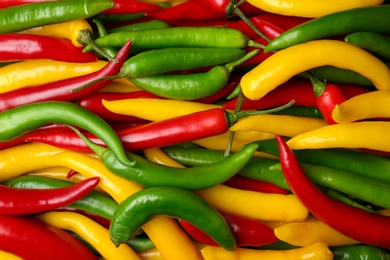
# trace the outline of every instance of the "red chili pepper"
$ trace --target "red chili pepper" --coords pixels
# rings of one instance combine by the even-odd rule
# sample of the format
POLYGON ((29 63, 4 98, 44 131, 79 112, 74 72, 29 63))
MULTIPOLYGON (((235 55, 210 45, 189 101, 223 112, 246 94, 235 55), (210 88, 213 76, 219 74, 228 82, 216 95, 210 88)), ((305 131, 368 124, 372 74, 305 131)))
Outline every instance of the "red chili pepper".
POLYGON ((168 22, 170 26, 175 27, 181 26, 196 27, 204 26, 225 27, 230 25, 231 24, 235 23, 236 22, 231 20, 225 19, 222 19, 218 20, 214 20, 208 21, 210 20, 205 21, 199 20, 201 21, 185 21, 181 20, 175 21, 166 21, 168 22))
POLYGON ((97 56, 91 52, 87 53, 82 52, 83 48, 75 47, 70 40, 47 36, 26 34, 0 34, 0 61, 3 62, 24 60, 33 59, 49 59, 67 62, 93 62, 98 60, 97 56))
POLYGON ((0 8, 4 8, 14 6, 25 4, 33 3, 44 2, 48 2, 45 0, 4 0, 0 1, 0 8))
POLYGON ((147 17, 153 17, 153 18, 165 21, 200 21, 221 20, 227 17, 223 14, 210 9, 200 4, 195 0, 189 0, 174 6, 162 9, 162 10, 146 12, 145 15, 147 17))
POLYGON ((122 115, 114 113, 105 108, 102 103, 103 99, 108 101, 115 100, 125 99, 140 98, 161 98, 157 96, 146 91, 138 91, 134 92, 126 93, 102 92, 98 92, 84 98, 80 99, 77 103, 81 106, 93 112, 105 120, 110 121, 125 121, 123 122, 145 121, 133 116, 122 115))
MULTIPOLYGON (((261 222, 261 221, 233 214, 224 212, 219 212, 225 219, 236 239, 237 246, 260 246, 273 243, 278 240, 274 233, 273 229, 261 222)), ((199 242, 210 245, 218 246, 219 245, 206 234, 201 230, 193 225, 184 220, 180 220, 180 224, 183 229, 192 237, 199 242)))
POLYGON ((38 213, 51 210, 68 205, 78 200, 86 195, 94 189, 100 181, 100 177, 96 177, 87 179, 68 187, 49 189, 28 189, 16 188, 0 185, 0 192, 2 195, 0 199, 0 214, 7 215, 17 215, 38 213))
POLYGON ((131 14, 145 12, 150 11, 154 11, 162 9, 161 6, 154 4, 146 2, 130 0, 111 0, 115 3, 113 7, 102 12, 104 14, 131 14))
POLYGON ((24 259, 31 259, 50 260, 54 259, 63 260, 75 259, 92 260, 97 260, 98 258, 79 240, 66 231, 47 224, 35 217, 28 215, 16 216, 4 215, 0 215, 0 250, 12 253, 24 259))
POLYGON ((289 194, 289 191, 279 187, 274 184, 268 182, 257 180, 247 178, 236 175, 235 175, 223 183, 224 185, 235 188, 245 190, 255 191, 267 193, 288 194, 289 194))
POLYGON ((374 245, 385 248, 390 248, 390 218, 382 215, 369 212, 356 207, 351 206, 327 196, 316 187, 306 175, 294 154, 281 136, 276 136, 279 150, 280 161, 283 173, 292 191, 314 216, 336 230, 351 238, 366 244, 374 245))
POLYGON ((95 83, 89 87, 79 90, 81 91, 72 92, 72 90, 89 83, 95 79, 99 79, 103 77, 116 75, 119 71, 122 65, 127 60, 127 55, 131 45, 131 41, 130 41, 120 49, 115 57, 118 62, 109 61, 108 64, 98 71, 89 74, 40 85, 32 87, 18 89, 0 94, 0 111, 16 107, 25 104, 41 101, 55 100, 58 101, 74 101, 97 92, 111 82, 113 80, 106 80, 95 83))
POLYGON ((86 216, 94 221, 107 228, 108 229, 110 225, 110 220, 106 218, 90 212, 88 211, 70 207, 61 207, 53 211, 62 211, 79 213, 80 214, 86 216))
POLYGON ((285 30, 288 30, 298 25, 311 20, 310 18, 306 18, 293 16, 288 16, 271 13, 264 13, 259 16, 262 20, 266 21, 285 30))

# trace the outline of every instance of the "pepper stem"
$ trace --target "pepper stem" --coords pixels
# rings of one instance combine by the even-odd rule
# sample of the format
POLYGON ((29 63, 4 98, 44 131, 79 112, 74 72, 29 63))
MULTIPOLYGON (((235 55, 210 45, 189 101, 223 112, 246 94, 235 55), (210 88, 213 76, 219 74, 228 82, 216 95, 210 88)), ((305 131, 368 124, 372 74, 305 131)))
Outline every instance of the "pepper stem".
POLYGON ((254 50, 246 54, 242 57, 241 58, 231 62, 224 65, 228 70, 230 72, 231 72, 238 66, 258 54, 259 50, 254 50))
POLYGON ((110 61, 114 62, 118 62, 115 58, 109 55, 97 46, 93 40, 92 41, 91 32, 87 29, 85 30, 81 30, 78 36, 77 41, 81 44, 85 46, 91 46, 92 49, 102 56, 110 61))
POLYGON ((106 80, 112 80, 123 77, 119 74, 116 75, 103 77, 102 77, 91 81, 77 88, 70 90, 71 93, 77 92, 82 90, 96 83, 106 80))
POLYGON ((309 78, 312 84, 314 93, 316 97, 318 97, 322 95, 325 90, 326 86, 326 81, 321 81, 317 78, 312 75, 308 72, 307 71, 302 74, 307 75, 308 79, 309 78))

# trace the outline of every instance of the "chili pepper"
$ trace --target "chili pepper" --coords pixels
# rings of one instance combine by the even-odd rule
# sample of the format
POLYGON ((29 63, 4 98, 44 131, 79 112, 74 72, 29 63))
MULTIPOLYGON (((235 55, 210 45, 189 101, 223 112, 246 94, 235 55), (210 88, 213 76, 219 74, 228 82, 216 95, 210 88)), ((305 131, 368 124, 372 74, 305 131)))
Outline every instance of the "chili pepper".
POLYGON ((241 58, 238 59, 223 65, 218 65, 205 72, 182 74, 161 74, 143 77, 131 78, 129 80, 138 87, 158 96, 166 98, 184 100, 194 100, 207 97, 219 91, 225 87, 229 80, 232 71, 239 65, 256 55, 259 50, 255 50, 248 53, 241 58))
POLYGON ((229 79, 225 86, 219 91, 218 91, 215 93, 206 97, 194 100, 195 101, 201 103, 211 104, 216 102, 229 95, 234 88, 238 85, 241 78, 241 75, 236 75, 232 74, 229 79))
POLYGON ((76 125, 85 129, 93 133, 106 143, 106 144, 118 158, 119 162, 124 165, 135 165, 127 157, 123 149, 122 144, 119 138, 110 126, 102 119, 91 112, 75 104, 66 102, 56 101, 45 101, 36 103, 28 104, 4 111, 0 113, 0 122, 2 122, 1 135, 1 141, 6 141, 15 138, 24 133, 46 124, 51 123, 68 123, 76 125))
POLYGON ((390 44, 390 37, 387 36, 382 34, 371 32, 356 32, 351 34, 350 34, 345 37, 345 41, 349 43, 359 47, 367 50, 375 54, 390 60, 390 52, 388 51, 390 44))
POLYGON ((73 63, 57 61, 45 59, 39 59, 37 60, 29 60, 17 62, 0 68, 0 92, 3 93, 13 90, 26 87, 30 87, 56 81, 77 76, 88 74, 100 69, 108 62, 102 61, 83 63, 73 63))
POLYGON ((110 227, 110 233, 112 242, 117 246, 131 238, 139 227, 156 215, 166 215, 186 220, 201 229, 209 235, 220 245, 227 250, 234 250, 236 247, 236 241, 232 233, 223 216, 205 201, 193 193, 189 191, 178 188, 170 187, 153 187, 138 192, 130 196, 120 204, 114 214, 110 227), (175 205, 173 207, 167 205, 175 205))
POLYGON ((334 259, 355 259, 359 258, 372 257, 378 259, 386 259, 390 257, 389 252, 381 248, 369 245, 361 244, 359 245, 352 245, 336 247, 330 247, 330 249, 334 254, 334 259))
POLYGON ((83 53, 81 48, 75 47, 69 40, 56 38, 47 36, 20 34, 13 34, 0 34, 0 47, 1 61, 12 61, 32 59, 49 59, 67 62, 92 62, 97 61, 97 57, 91 53, 83 53), (52 47, 55 46, 55 49, 52 47))
MULTIPOLYGON (((242 49, 249 46, 260 47, 260 45, 251 40, 244 34, 238 30, 222 27, 168 27, 166 28, 162 28, 143 30, 122 31, 111 33, 95 40, 95 45, 102 47, 120 47, 126 42, 131 39, 133 42, 133 48, 136 50, 152 49, 178 47, 193 47, 216 48, 237 48, 242 49)), ((89 51, 89 47, 84 48, 84 52, 89 51)))
POLYGON ((92 178, 71 186, 73 187, 56 188, 44 190, 38 189, 24 189, 8 187, 9 186, 0 185, 3 194, 6 195, 2 200, 1 214, 17 215, 22 214, 28 214, 41 212, 51 210, 59 207, 64 206, 76 201, 92 191, 99 181, 99 178, 92 178))
POLYGON ((119 26, 108 29, 108 33, 112 33, 121 31, 134 30, 156 29, 161 28, 166 28, 171 26, 167 23, 167 22, 156 19, 155 19, 147 21, 132 23, 127 25, 119 26))
POLYGON ((1 99, 0 106, 0 111, 15 108, 19 106, 36 102, 51 101, 57 100, 58 101, 73 101, 85 97, 98 91, 110 83, 110 80, 97 82, 96 84, 92 85, 88 88, 76 92, 72 92, 73 89, 88 83, 95 79, 99 79, 103 77, 117 74, 127 57, 128 52, 132 43, 128 41, 122 48, 115 57, 118 61, 117 63, 110 61, 101 69, 95 72, 88 74, 52 82, 33 87, 17 89, 15 90, 0 94, 1 99))
POLYGON ((79 235, 91 245, 106 259, 140 259, 136 253, 126 244, 116 247, 110 240, 109 230, 90 219, 80 214, 72 212, 48 212, 37 216, 37 218, 49 224, 59 228, 72 231, 79 235))
POLYGON ((312 20, 312 18, 299 17, 295 16, 282 15, 273 13, 266 12, 258 16, 260 19, 265 21, 285 30, 288 30, 297 26, 305 22, 312 20))
POLYGON ((234 156, 227 158, 219 163, 199 168, 192 168, 178 169, 153 163, 142 157, 135 154, 128 154, 128 157, 136 161, 137 167, 123 167, 110 151, 92 142, 83 135, 76 129, 72 127, 74 130, 87 145, 99 156, 109 170, 126 179, 132 180, 144 187, 164 186, 168 185, 174 187, 178 187, 193 190, 206 188, 222 182, 238 172, 250 158, 257 147, 257 145, 251 146, 235 154, 234 156), (226 167, 230 170, 222 171, 219 174, 214 174, 219 171, 217 170, 226 167), (214 177, 210 177, 212 171, 214 177), (194 181, 188 181, 192 179, 194 181))
POLYGON ((287 108, 282 111, 276 112, 272 114, 281 115, 287 115, 301 117, 306 117, 323 119, 323 117, 321 113, 318 108, 313 107, 299 106, 292 106, 288 108, 287 108))
POLYGON ((374 91, 359 95, 347 100, 335 107, 332 113, 332 116, 336 122, 341 123, 347 123, 356 121, 360 120, 378 118, 386 118, 390 117, 386 109, 382 109, 387 106, 390 95, 390 91, 374 91), (354 107, 358 104, 358 107, 354 107))
MULTIPOLYGON (((240 247, 245 246, 261 246, 267 244, 273 243, 277 241, 277 239, 272 228, 261 222, 261 221, 237 215, 224 212, 219 212, 223 217, 229 226, 236 240, 236 244, 240 247)), ((194 225, 187 221, 182 219, 178 221, 183 229, 192 237, 199 242, 210 245, 219 246, 216 242, 200 229, 194 225)))
POLYGON ((0 250, 0 255, 1 259, 14 260, 24 260, 18 256, 14 254, 10 253, 0 250))
POLYGON ((185 167, 168 156, 159 148, 151 148, 143 150, 145 158, 152 162, 164 165, 171 167, 181 168, 185 168, 185 167))
POLYGON ((288 143, 291 149, 307 149, 330 148, 363 148, 387 152, 390 152, 387 142, 387 133, 389 125, 389 122, 381 121, 374 121, 368 122, 356 122, 352 123, 328 125, 296 136, 290 139, 288 143))
MULTIPOLYGON (((97 19, 93 19, 93 21, 95 24, 98 31, 99 37, 103 37, 107 35, 107 31, 104 26, 102 22, 101 21, 97 19)), ((117 53, 117 49, 115 48, 110 48, 106 47, 108 48, 104 48, 101 50, 109 55, 109 56, 114 57, 115 57, 117 53)))
POLYGON ((362 210, 345 204, 336 200, 329 198, 316 188, 306 176, 299 163, 285 141, 281 137, 277 136, 281 164, 283 173, 292 191, 314 216, 336 230, 350 237, 363 243, 389 248, 389 239, 387 235, 390 230, 390 222, 388 217, 362 210), (364 228, 360 225, 364 223, 364 228))
POLYGON ((0 215, 0 219, 1 231, 0 248, 5 251, 12 253, 24 259, 68 259, 72 258, 97 260, 98 258, 85 246, 78 240, 70 234, 60 229, 47 224, 40 220, 32 216, 27 215, 15 216, 0 215), (45 245, 45 250, 42 250, 42 245, 45 245))
POLYGON ((145 12, 138 12, 140 13, 122 14, 104 14, 100 13, 94 16, 94 18, 100 20, 103 24, 112 26, 125 23, 136 21, 145 17, 145 12))
POLYGON ((378 5, 359 8, 355 8, 322 16, 291 29, 282 34, 270 42, 263 51, 268 52, 279 49, 283 49, 293 45, 309 41, 341 35, 345 35, 359 31, 366 31, 386 34, 388 31, 389 16, 388 16, 390 5, 378 5))
POLYGON ((277 52, 261 63, 254 69, 242 77, 241 82, 242 91, 245 96, 250 99, 255 100, 259 99, 278 86, 297 74, 315 67, 326 65, 330 65, 355 71, 371 80, 378 90, 386 90, 390 85, 390 71, 387 66, 373 55, 359 48, 344 42, 333 40, 317 40, 300 44, 277 52))
POLYGON ((266 193, 270 193, 287 194, 290 192, 286 190, 279 187, 274 184, 258 180, 251 179, 240 176, 239 175, 235 175, 230 178, 222 184, 223 184, 229 187, 246 190, 257 191, 266 193))
POLYGON ((103 14, 127 14, 138 13, 142 12, 160 10, 161 6, 151 3, 139 1, 127 0, 113 0, 114 4, 113 7, 108 9, 101 12, 103 14))
MULTIPOLYGON (((96 214, 110 220, 118 204, 112 198, 97 191, 93 190, 88 194, 76 201, 70 204, 69 206, 72 207, 96 214)), ((2 184, 7 186, 22 189, 50 189, 66 187, 73 185, 68 181, 50 178, 48 177, 34 176, 24 175, 7 180, 2 184)))
POLYGON ((85 1, 81 2, 77 1, 65 2, 42 2, 27 4, 4 8, 0 9, 1 24, 5 25, 0 29, 0 33, 5 33, 14 32, 34 27, 45 25, 47 24, 63 22, 78 19, 82 19, 87 18, 113 7, 114 3, 106 0, 99 0, 98 2, 94 1, 85 1))
POLYGON ((12 6, 15 6, 23 4, 39 2, 43 2, 46 0, 7 0, 9 1, 5 0, 0 3, 0 8, 4 8, 12 6))
POLYGON ((151 12, 150 11, 145 13, 145 16, 169 22, 172 21, 200 21, 217 20, 224 19, 227 15, 215 11, 210 9, 194 0, 189 0, 174 6, 160 10, 151 12))

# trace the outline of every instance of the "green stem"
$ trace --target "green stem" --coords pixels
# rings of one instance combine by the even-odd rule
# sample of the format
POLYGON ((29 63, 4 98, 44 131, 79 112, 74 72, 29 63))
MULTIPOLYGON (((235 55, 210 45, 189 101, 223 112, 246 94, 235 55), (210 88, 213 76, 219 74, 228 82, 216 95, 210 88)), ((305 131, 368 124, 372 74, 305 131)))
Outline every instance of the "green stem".
POLYGON ((226 64, 225 63, 225 67, 230 71, 228 72, 232 72, 234 68, 248 60, 258 54, 259 50, 254 50, 246 54, 242 57, 241 58, 226 64))
POLYGON ((102 56, 110 61, 117 62, 119 62, 113 57, 112 57, 106 53, 96 45, 94 41, 92 40, 91 33, 89 30, 81 30, 79 35, 77 39, 78 42, 83 45, 86 46, 88 45, 92 47, 92 49, 102 56))
POLYGON ((96 79, 89 82, 77 88, 71 90, 70 92, 72 93, 80 91, 83 89, 88 87, 96 83, 106 80, 115 80, 113 79, 121 78, 122 76, 118 74, 119 75, 109 76, 108 76, 96 79))
POLYGON ((324 91, 326 86, 326 82, 323 82, 321 81, 317 78, 312 75, 307 71, 301 74, 307 76, 310 80, 312 84, 313 88, 313 91, 316 97, 318 97, 322 95, 324 91))

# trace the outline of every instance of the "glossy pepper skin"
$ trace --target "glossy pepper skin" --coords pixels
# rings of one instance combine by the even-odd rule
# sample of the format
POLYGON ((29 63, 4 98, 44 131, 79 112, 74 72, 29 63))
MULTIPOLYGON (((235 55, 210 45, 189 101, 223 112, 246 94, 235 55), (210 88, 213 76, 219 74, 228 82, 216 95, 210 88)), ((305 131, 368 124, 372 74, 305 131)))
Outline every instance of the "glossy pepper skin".
POLYGON ((14 254, 24 259, 40 259, 45 260, 56 259, 65 260, 74 259, 97 260, 98 258, 80 241, 68 233, 61 229, 51 226, 36 218, 28 215, 14 216, 0 215, 0 249, 14 254), (45 249, 42 251, 42 245, 45 245, 45 249))
POLYGON ((115 245, 119 245, 132 237, 138 228, 154 216, 162 214, 186 220, 198 227, 211 236, 216 242, 227 250, 234 250, 236 246, 235 238, 222 215, 204 200, 193 193, 182 189, 171 187, 153 187, 138 192, 130 196, 120 204, 114 214, 110 227, 110 231, 111 239, 115 245))
POLYGON ((97 178, 91 178, 76 184, 70 187, 47 189, 43 190, 39 189, 24 189, 8 187, 0 184, 0 189, 3 196, 0 202, 0 214, 16 215, 37 213, 50 210, 56 209, 56 208, 68 205, 84 197, 98 185, 100 179, 96 177, 97 178))
POLYGON ((379 246, 385 248, 390 248, 390 240, 388 235, 390 231, 390 221, 389 217, 376 214, 353 207, 332 199, 323 194, 310 180, 305 174, 296 158, 291 150, 287 145, 283 138, 277 136, 280 157, 280 161, 283 173, 292 191, 307 208, 310 212, 320 220, 342 233, 354 239, 367 244, 379 246))

